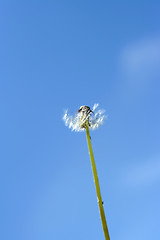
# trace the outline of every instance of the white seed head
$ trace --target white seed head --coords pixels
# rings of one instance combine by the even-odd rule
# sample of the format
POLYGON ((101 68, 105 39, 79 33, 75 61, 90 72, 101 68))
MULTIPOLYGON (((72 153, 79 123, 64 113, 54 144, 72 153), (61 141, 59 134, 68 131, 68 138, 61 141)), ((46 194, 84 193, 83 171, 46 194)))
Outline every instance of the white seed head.
POLYGON ((86 127, 86 125, 88 125, 90 129, 94 130, 98 128, 99 126, 103 124, 104 120, 106 117, 104 114, 105 111, 103 110, 96 110, 96 109, 98 106, 98 104, 94 104, 93 109, 92 111, 88 106, 81 106, 77 113, 74 117, 69 115, 67 109, 65 112, 63 119, 65 123, 65 125, 72 129, 72 131, 78 131, 76 132, 83 131, 86 127))

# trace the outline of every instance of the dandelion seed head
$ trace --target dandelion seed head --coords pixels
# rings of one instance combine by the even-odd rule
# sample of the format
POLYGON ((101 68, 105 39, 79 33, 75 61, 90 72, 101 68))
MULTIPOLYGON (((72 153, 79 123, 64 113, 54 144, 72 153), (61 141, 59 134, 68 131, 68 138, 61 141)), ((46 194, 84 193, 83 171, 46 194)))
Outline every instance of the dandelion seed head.
POLYGON ((63 118, 64 121, 66 126, 68 126, 72 131, 81 132, 79 131, 84 131, 87 125, 88 125, 90 129, 94 130, 98 128, 99 126, 103 124, 104 120, 106 117, 104 113, 106 112, 103 110, 96 110, 99 105, 100 104, 94 104, 93 109, 92 111, 88 106, 81 106, 77 113, 74 115, 75 116, 69 115, 68 110, 65 111, 63 118))

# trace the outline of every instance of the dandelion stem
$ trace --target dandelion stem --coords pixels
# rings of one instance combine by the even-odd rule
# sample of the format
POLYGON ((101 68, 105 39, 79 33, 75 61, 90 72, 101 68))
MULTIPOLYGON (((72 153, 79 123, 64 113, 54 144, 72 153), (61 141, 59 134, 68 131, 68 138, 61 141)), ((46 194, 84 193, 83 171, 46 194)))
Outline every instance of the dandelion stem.
POLYGON ((101 219, 103 229, 105 237, 105 240, 110 240, 109 234, 106 221, 103 205, 100 189, 98 177, 95 163, 92 147, 91 142, 89 131, 89 127, 87 124, 86 129, 87 140, 89 151, 91 162, 92 169, 93 173, 94 180, 97 196, 99 208, 101 219))

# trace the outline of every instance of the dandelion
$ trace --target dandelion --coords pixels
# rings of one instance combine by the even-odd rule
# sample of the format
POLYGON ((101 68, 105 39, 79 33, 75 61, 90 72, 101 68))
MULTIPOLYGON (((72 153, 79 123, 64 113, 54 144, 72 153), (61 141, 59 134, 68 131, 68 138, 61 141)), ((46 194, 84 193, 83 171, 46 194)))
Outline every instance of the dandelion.
POLYGON ((65 125, 72 129, 72 131, 82 131, 86 130, 87 141, 88 145, 92 169, 94 181, 97 195, 97 197, 99 208, 101 219, 104 235, 106 240, 110 240, 108 229, 105 216, 103 205, 103 203, 100 190, 99 182, 94 157, 91 143, 91 139, 89 131, 89 128, 94 130, 98 128, 99 126, 103 124, 104 118, 105 120, 104 110, 97 110, 98 104, 94 104, 93 109, 92 111, 89 106, 81 106, 77 113, 76 113, 74 117, 69 115, 67 110, 65 113, 63 117, 63 119, 65 123, 65 125))
POLYGON ((69 115, 67 109, 65 112, 63 119, 65 123, 65 125, 72 129, 72 131, 77 131, 77 132, 86 130, 85 129, 85 125, 88 121, 88 124, 89 128, 93 130, 97 129, 100 125, 102 125, 106 116, 104 114, 105 111, 103 110, 97 110, 98 104, 94 104, 93 109, 92 111, 88 106, 81 106, 77 113, 73 116, 71 116, 69 115))

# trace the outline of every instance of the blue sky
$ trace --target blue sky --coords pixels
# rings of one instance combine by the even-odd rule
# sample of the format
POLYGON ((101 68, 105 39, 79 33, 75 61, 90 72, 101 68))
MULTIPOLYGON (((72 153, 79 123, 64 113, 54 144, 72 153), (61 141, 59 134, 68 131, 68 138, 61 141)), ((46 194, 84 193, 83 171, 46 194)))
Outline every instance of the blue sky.
POLYGON ((72 115, 83 104, 93 107, 94 103, 99 103, 101 108, 105 109, 108 117, 103 126, 91 133, 93 147, 111 240, 125 240, 160 239, 160 230, 159 226, 160 218, 160 130, 159 126, 160 120, 159 104, 160 100, 160 32, 159 1, 83 1, 7 1, 0 1, 0 30, 1 34, 0 41, 0 144, 1 148, 0 155, 0 239, 5 240, 10 240, 93 239, 104 239, 98 209, 85 133, 75 133, 66 128, 62 120, 63 112, 67 108, 72 115))

